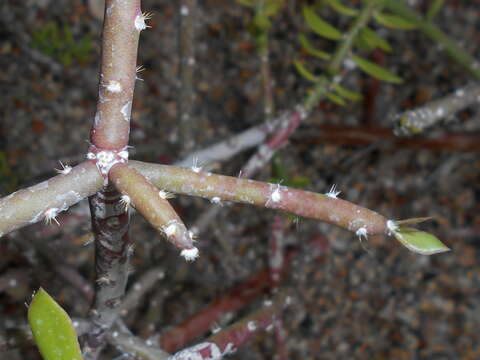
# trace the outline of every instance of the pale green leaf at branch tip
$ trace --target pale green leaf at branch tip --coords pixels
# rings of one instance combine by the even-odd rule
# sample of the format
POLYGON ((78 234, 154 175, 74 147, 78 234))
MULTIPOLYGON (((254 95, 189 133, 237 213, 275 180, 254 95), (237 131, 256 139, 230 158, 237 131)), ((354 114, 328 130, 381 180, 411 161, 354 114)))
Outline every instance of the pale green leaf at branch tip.
POLYGON ((343 4, 341 0, 326 0, 326 3, 333 9, 339 13, 348 16, 355 16, 359 13, 356 9, 348 7, 343 4))
POLYGON ((381 13, 377 13, 373 15, 377 22, 387 27, 398 30, 412 30, 417 28, 417 25, 407 20, 400 16, 391 14, 381 13))
POLYGON ((333 57, 331 55, 327 53, 317 49, 312 45, 308 39, 304 34, 300 34, 299 36, 299 40, 301 44, 303 49, 309 54, 325 60, 329 60, 333 57))
POLYGON ((303 9, 304 18, 309 28, 317 34, 331 40, 338 40, 342 38, 342 33, 332 25, 322 19, 316 14, 312 8, 305 6, 303 9))
POLYGON ((397 230, 393 232, 393 234, 397 240, 410 250, 413 252, 423 255, 431 255, 449 251, 450 249, 445 245, 436 237, 429 233, 421 231, 411 228, 404 228, 402 227, 397 230))
POLYGON ((55 301, 46 291, 40 288, 34 296, 28 310, 28 319, 34 339, 44 360, 83 360, 75 329, 68 315, 55 301))
POLYGON ((301 76, 310 81, 314 82, 318 82, 320 78, 309 71, 300 61, 296 60, 293 61, 295 62, 293 62, 296 69, 300 74, 301 76))
POLYGON ((366 73, 380 80, 392 83, 400 84, 404 81, 400 77, 386 69, 374 63, 355 55, 352 55, 352 59, 360 69, 362 69, 366 73))

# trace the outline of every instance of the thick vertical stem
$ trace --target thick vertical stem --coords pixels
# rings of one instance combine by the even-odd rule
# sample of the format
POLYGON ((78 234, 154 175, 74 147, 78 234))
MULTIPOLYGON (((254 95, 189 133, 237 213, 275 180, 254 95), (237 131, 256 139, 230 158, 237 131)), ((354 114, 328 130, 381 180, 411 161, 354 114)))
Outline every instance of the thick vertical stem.
POLYGON ((105 335, 117 317, 118 309, 125 292, 129 269, 129 255, 131 248, 128 232, 129 228, 129 219, 128 210, 121 201, 121 194, 108 184, 108 173, 115 164, 127 162, 128 156, 126 148, 128 142, 131 110, 136 76, 136 63, 139 33, 147 27, 145 21, 149 18, 149 14, 142 14, 139 0, 106 0, 102 44, 102 60, 99 84, 99 93, 94 123, 90 135, 91 145, 87 157, 94 162, 104 178, 105 189, 89 198, 93 230, 95 237, 96 291, 90 315, 91 327, 84 339, 84 352, 86 360, 93 360, 97 358, 105 342, 105 335))
POLYGON ((121 1, 117 0, 107 0, 105 4, 105 12, 102 45, 102 59, 99 83, 99 92, 94 124, 90 134, 92 144, 99 148, 113 150, 125 147, 128 143, 131 110, 136 74, 136 64, 139 34, 145 27, 145 16, 141 15, 140 0, 121 1))
POLYGON ((95 259, 96 281, 94 302, 90 314, 91 328, 85 338, 84 346, 85 360, 96 359, 104 344, 104 338, 108 330, 117 318, 118 310, 125 292, 129 269, 129 258, 132 248, 128 232, 129 228, 129 216, 125 208, 120 202, 120 194, 111 186, 89 198, 90 208, 92 215, 92 225, 95 236, 95 259))

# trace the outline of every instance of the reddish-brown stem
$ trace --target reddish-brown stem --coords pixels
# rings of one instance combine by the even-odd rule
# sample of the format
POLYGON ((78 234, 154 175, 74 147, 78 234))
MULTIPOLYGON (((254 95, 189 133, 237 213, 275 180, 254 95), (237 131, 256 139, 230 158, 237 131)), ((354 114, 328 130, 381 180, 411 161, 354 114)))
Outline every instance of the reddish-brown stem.
POLYGON ((261 330, 272 330, 276 317, 288 303, 285 294, 279 294, 274 301, 269 301, 265 302, 262 308, 216 334, 209 337, 206 341, 176 353, 173 357, 177 360, 202 359, 222 359, 224 355, 230 354, 234 352, 248 341, 261 330))
POLYGON ((129 272, 129 257, 132 251, 129 235, 129 215, 120 202, 120 195, 114 188, 109 186, 105 191, 100 191, 89 199, 92 216, 92 229, 95 236, 95 252, 96 282, 94 302, 90 313, 91 329, 86 335, 84 341, 84 352, 86 360, 96 359, 104 344, 104 338, 108 330, 113 324, 118 315, 118 310, 124 294, 129 272))

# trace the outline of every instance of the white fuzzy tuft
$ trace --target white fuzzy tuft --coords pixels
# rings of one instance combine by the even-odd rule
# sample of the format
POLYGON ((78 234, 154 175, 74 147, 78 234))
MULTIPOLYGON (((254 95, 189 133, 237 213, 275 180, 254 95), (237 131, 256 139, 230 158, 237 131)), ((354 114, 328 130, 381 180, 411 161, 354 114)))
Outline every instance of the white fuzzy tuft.
POLYGON ((221 199, 218 197, 214 197, 210 199, 210 202, 214 204, 219 204, 221 203, 221 199))
POLYGON ((46 210, 44 214, 45 216, 45 221, 48 225, 52 223, 53 220, 57 225, 60 225, 56 218, 56 217, 60 211, 58 208, 51 208, 47 210, 46 210))
POLYGON ((139 31, 145 30, 146 28, 150 28, 150 26, 146 24, 146 21, 150 19, 153 15, 153 13, 147 12, 145 13, 143 13, 136 16, 134 24, 135 28, 139 31))
POLYGON ((72 168, 72 167, 68 165, 64 165, 61 161, 59 161, 60 165, 61 165, 62 169, 55 169, 55 170, 57 173, 65 175, 71 172, 72 168))
POLYGON ((175 195, 171 193, 164 190, 160 190, 159 193, 160 198, 164 199, 167 200, 165 199, 170 199, 175 197, 175 195))
POLYGON ((131 203, 131 198, 127 195, 122 195, 120 199, 120 203, 124 206, 124 210, 127 211, 131 203))
POLYGON ((199 257, 199 253, 198 248, 194 247, 193 248, 187 249, 182 250, 180 255, 185 258, 186 261, 193 261, 197 258, 199 257))
POLYGON ((388 220, 386 224, 389 231, 389 235, 391 235, 392 232, 396 232, 398 229, 399 228, 397 224, 394 220, 388 220))
POLYGON ((367 228, 364 226, 363 226, 356 231, 356 235, 358 236, 360 241, 362 240, 362 237, 366 238, 364 239, 368 239, 367 236, 368 235, 367 228))
POLYGON ((337 199, 337 197, 341 192, 342 191, 337 191, 336 185, 334 183, 327 193, 324 194, 327 196, 334 199, 337 199))
POLYGON ((196 173, 199 173, 202 169, 203 168, 199 165, 198 160, 198 158, 194 157, 193 159, 193 163, 191 167, 191 170, 196 173))
POLYGON ((276 189, 271 193, 270 200, 273 202, 279 202, 281 199, 280 185, 277 185, 276 189))

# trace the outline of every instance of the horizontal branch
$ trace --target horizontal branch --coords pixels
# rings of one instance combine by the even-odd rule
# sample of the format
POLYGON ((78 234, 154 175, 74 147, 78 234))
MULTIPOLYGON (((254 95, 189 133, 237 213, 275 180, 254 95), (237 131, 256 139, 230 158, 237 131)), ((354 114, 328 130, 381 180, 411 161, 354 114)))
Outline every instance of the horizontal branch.
POLYGON ((176 193, 207 198, 213 201, 222 200, 231 201, 290 212, 299 216, 319 220, 339 226, 354 232, 364 229, 366 235, 384 233, 388 232, 387 219, 374 211, 334 197, 296 189, 276 184, 265 183, 256 181, 196 171, 164 165, 149 164, 131 160, 130 165, 137 170, 158 187, 176 193))
POLYGON ((62 171, 62 173, 50 179, 30 187, 18 191, 0 199, 0 237, 12 231, 37 222, 43 219, 48 222, 55 221, 56 216, 81 200, 93 194, 103 187, 103 179, 94 163, 88 161, 80 164, 72 168, 68 167, 62 171))

